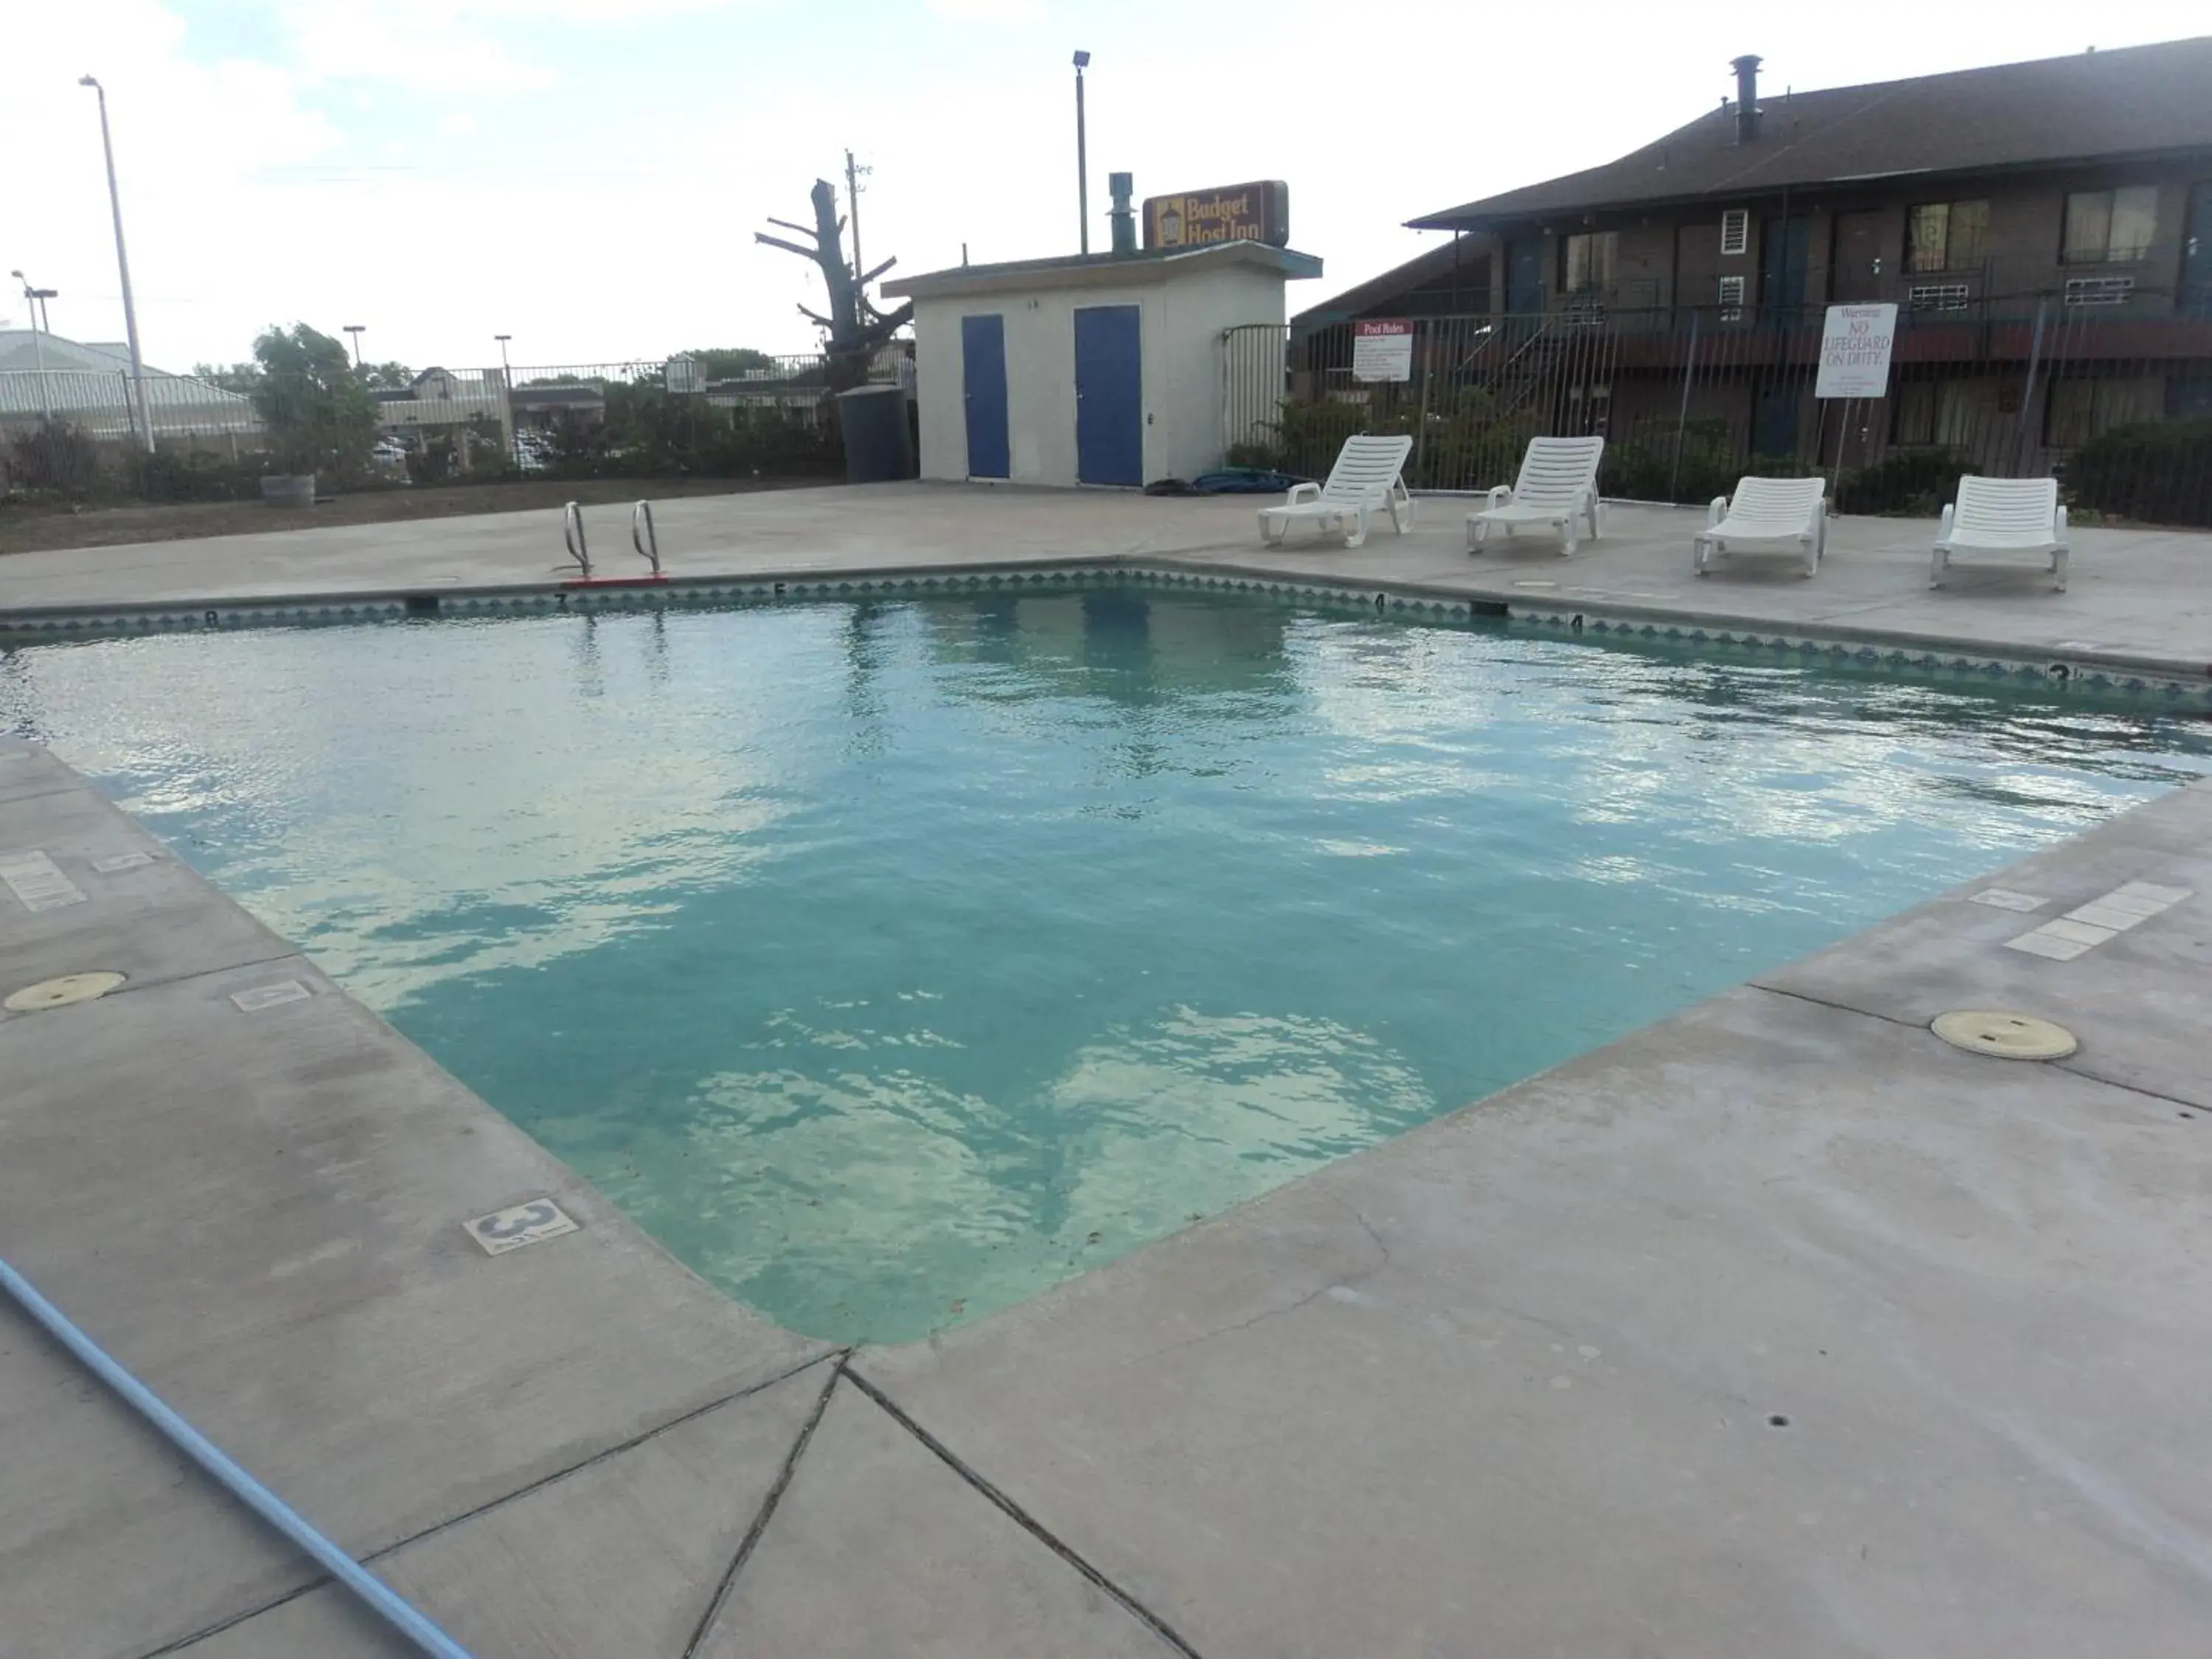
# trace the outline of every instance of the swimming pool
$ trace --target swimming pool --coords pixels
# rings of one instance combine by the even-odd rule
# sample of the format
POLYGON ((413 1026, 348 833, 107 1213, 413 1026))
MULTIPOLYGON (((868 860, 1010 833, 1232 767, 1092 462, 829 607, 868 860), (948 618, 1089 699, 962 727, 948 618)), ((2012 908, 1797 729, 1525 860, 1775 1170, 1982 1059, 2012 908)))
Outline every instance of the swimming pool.
POLYGON ((992 1310, 1808 951, 2212 767, 2202 728, 2130 708, 1745 660, 1734 663, 1221 598, 1119 590, 484 622, 436 621, 39 645, 0 656, 0 727, 41 737, 477 1091, 594 1181, 684 1262, 782 1324, 823 1338, 901 1340, 992 1310))

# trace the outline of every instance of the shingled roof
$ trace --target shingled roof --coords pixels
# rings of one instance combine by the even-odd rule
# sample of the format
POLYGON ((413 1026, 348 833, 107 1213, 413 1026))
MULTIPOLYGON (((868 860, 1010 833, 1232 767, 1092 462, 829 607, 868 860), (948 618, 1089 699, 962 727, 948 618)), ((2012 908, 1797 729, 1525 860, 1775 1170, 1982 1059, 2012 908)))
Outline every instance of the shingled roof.
POLYGON ((1612 162, 1413 219, 1412 228, 1482 229, 1549 212, 1655 205, 1717 197, 1744 198, 1815 185, 2143 156, 2212 148, 2212 36, 1878 83, 1759 98, 1761 127, 1757 137, 1739 143, 1734 108, 1723 106, 1612 162))

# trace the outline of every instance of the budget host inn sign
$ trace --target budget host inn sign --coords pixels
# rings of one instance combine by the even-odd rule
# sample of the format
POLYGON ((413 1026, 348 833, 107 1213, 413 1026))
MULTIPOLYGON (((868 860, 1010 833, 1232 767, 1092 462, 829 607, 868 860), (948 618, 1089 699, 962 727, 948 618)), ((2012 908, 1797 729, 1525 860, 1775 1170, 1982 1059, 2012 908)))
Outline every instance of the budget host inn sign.
POLYGON ((1287 185, 1281 180, 1269 180, 1148 198, 1142 208, 1144 246, 1148 249, 1184 246, 1243 240, 1256 240, 1279 246, 1287 246, 1287 185))

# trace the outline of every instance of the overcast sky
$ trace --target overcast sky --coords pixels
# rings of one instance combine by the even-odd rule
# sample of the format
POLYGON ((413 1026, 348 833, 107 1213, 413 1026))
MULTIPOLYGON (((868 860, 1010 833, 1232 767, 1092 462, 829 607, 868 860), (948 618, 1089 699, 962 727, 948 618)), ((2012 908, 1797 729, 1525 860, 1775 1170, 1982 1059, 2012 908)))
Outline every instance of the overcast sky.
MULTIPOLYGON (((511 332, 517 364, 585 363, 714 344, 805 350, 813 334, 793 308, 818 287, 797 259, 751 243, 766 215, 805 219, 811 181, 839 173, 848 145, 873 170, 860 204, 864 254, 913 273, 959 262, 1073 252, 1077 236, 1070 51, 1088 48, 1092 210, 1103 216, 1107 171, 1133 170, 1139 195, 1274 176, 1290 182, 1292 245, 1325 258, 1327 276, 1292 289, 1294 309, 1389 267, 1429 244, 1404 218, 1608 159, 1718 103, 1737 53, 1763 53, 1766 88, 1829 86, 2180 37, 2205 28, 2203 0, 2113 0, 2093 8, 2017 0, 1993 28, 1987 8, 1873 0, 1741 16, 1609 0, 1507 8, 1437 0, 1362 5, 1294 0, 852 0, 836 6, 787 0, 0 0, 0 263, 61 292, 50 308, 56 332, 85 340, 123 336, 94 96, 76 83, 88 70, 108 87, 145 353, 163 368, 241 357, 266 323, 365 324, 368 356, 459 367, 497 361, 495 333, 511 332)), ((0 313, 21 326, 25 309, 9 281, 0 313)))

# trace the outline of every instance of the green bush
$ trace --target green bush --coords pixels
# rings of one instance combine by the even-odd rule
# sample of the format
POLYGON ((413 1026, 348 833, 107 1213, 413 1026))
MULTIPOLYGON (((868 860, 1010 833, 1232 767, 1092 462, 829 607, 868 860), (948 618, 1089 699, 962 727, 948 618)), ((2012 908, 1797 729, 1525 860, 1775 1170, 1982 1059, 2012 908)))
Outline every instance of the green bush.
POLYGON ((1392 422, 1376 423, 1368 406, 1360 403, 1326 400, 1314 403, 1284 403, 1272 428, 1276 438, 1277 464, 1284 470, 1300 476, 1325 477, 1346 439, 1359 433, 1393 430, 1392 422))
POLYGON ((1676 460, 1677 427, 1672 421, 1632 441, 1609 444, 1600 470, 1600 493, 1616 499, 1701 504, 1731 491, 1746 471, 1765 472, 1773 463, 1747 464, 1741 455, 1728 422, 1719 419, 1700 419, 1680 426, 1680 461, 1676 460))
POLYGON ((1835 491, 1834 509, 1841 514, 1936 518, 1944 506, 1954 500, 1959 477, 1972 469, 1967 456, 1960 450, 1944 448, 1895 450, 1871 465, 1844 471, 1835 491))
POLYGON ((595 424, 567 426, 556 432, 550 471, 562 477, 807 477, 838 476, 844 465, 841 436, 832 422, 807 422, 774 410, 732 410, 709 404, 697 396, 668 394, 655 382, 609 386, 604 420, 595 424))
POLYGON ((2107 515, 2155 524, 2212 527, 2212 416, 2155 422, 2116 428, 2092 440, 2068 458, 2060 471, 2071 505, 2107 515))
POLYGON ((1499 416, 1490 392, 1480 387, 1463 388, 1443 404, 1377 412, 1364 402, 1330 399, 1310 403, 1284 403, 1268 426, 1272 441, 1231 445, 1226 457, 1228 465, 1283 471, 1304 477, 1325 478, 1346 440, 1356 434, 1407 435, 1416 441, 1407 477, 1414 489, 1464 489, 1472 483, 1510 483, 1528 440, 1538 429, 1534 415, 1524 411, 1499 416))
POLYGON ((127 472, 127 481, 138 499, 161 502, 209 502, 258 499, 262 461, 258 456, 244 463, 204 453, 159 451, 137 458, 127 472))
POLYGON ((36 428, 16 435, 11 441, 9 472, 15 485, 26 490, 48 492, 66 499, 81 501, 92 496, 101 483, 100 451, 96 441, 82 428, 64 420, 47 419, 36 428))

